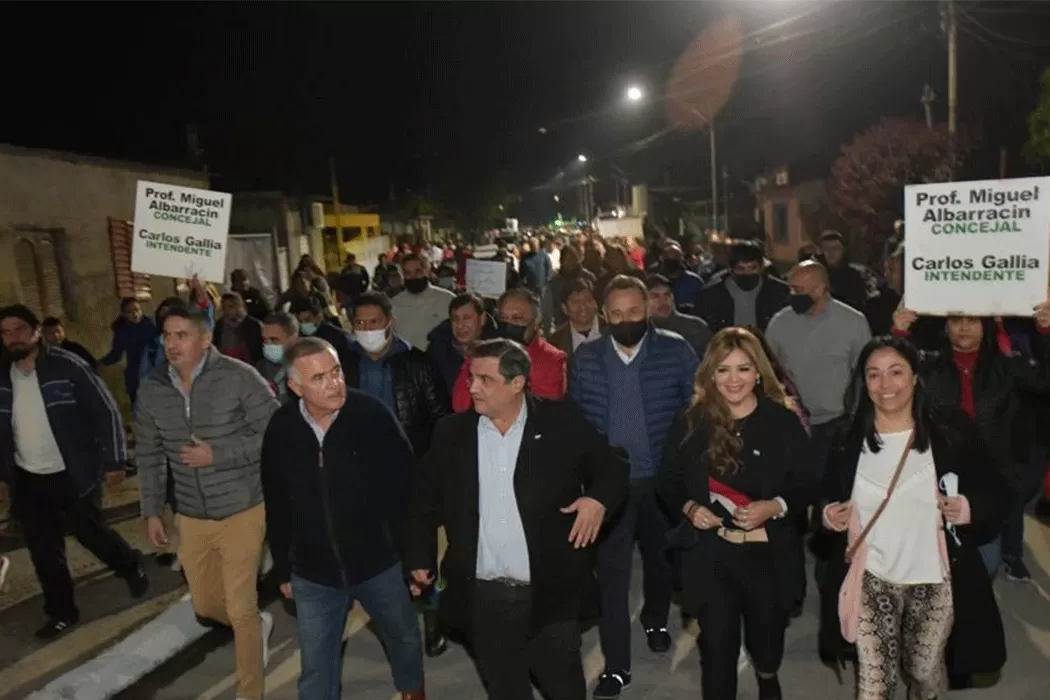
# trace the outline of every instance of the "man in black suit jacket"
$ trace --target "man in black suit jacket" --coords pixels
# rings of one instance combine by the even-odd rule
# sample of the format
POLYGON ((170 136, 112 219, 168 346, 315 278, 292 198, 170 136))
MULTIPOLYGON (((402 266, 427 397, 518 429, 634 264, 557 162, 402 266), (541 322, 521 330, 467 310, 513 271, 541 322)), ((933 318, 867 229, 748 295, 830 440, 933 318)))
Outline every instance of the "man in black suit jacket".
POLYGON ((582 641, 579 620, 584 596, 594 590, 592 545, 607 515, 614 513, 627 496, 629 467, 625 455, 615 451, 570 402, 545 401, 525 395, 531 367, 527 351, 515 342, 501 339, 478 343, 471 352, 471 392, 474 410, 444 418, 437 425, 430 450, 418 475, 408 517, 406 562, 416 593, 432 584, 436 568, 437 528, 444 525, 448 543, 441 570, 446 583, 440 602, 443 621, 470 638, 490 700, 532 700, 531 672, 547 696, 556 700, 580 700, 587 693, 581 658, 582 641))

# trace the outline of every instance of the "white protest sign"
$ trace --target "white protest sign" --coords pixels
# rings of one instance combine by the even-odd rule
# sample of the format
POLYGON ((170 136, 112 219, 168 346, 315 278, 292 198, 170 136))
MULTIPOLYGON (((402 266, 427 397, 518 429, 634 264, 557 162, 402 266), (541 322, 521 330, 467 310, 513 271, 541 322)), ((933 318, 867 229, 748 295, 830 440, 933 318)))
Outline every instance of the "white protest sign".
POLYGON ((187 278, 197 275, 204 281, 223 283, 225 279, 225 260, 232 198, 232 194, 139 180, 136 201, 131 266, 132 272, 187 278))
POLYGON ((932 315, 1031 316, 1035 306, 1046 299, 1050 256, 1050 177, 914 185, 905 187, 905 305, 918 313, 932 315))
POLYGON ((601 219, 597 220, 597 226, 599 234, 604 238, 627 238, 644 239, 643 225, 643 219, 639 217, 621 217, 623 218, 601 219))
POLYGON ((466 260, 466 290, 485 298, 498 298, 506 289, 506 280, 508 268, 507 262, 487 260, 480 260, 471 258, 466 260))

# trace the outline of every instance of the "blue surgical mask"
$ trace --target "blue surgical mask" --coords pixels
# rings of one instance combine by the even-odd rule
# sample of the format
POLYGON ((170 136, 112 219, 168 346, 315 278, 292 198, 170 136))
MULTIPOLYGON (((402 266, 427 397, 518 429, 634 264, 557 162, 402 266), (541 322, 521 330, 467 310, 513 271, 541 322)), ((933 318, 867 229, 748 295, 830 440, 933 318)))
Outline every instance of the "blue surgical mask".
POLYGON ((263 347, 263 354, 266 360, 277 365, 283 363, 285 349, 283 345, 277 344, 265 344, 263 347))
POLYGON ((318 328, 318 324, 310 322, 300 323, 300 331, 307 336, 311 336, 317 332, 318 328))

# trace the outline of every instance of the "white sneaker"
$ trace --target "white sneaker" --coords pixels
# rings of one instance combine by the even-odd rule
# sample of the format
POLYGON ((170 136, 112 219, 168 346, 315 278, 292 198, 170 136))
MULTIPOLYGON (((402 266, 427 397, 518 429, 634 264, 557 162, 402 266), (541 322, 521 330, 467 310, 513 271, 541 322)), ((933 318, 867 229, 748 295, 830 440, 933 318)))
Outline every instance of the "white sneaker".
POLYGON ((269 641, 273 631, 274 621, 271 613, 265 612, 260 612, 262 631, 262 642, 263 660, 264 668, 268 665, 270 652, 270 646, 269 641))
POLYGON ((261 560, 259 577, 262 578, 269 574, 274 566, 274 560, 268 546, 264 545, 263 555, 261 560))
POLYGON ((0 556, 0 590, 2 590, 5 582, 5 580, 10 568, 10 560, 6 557, 0 556))

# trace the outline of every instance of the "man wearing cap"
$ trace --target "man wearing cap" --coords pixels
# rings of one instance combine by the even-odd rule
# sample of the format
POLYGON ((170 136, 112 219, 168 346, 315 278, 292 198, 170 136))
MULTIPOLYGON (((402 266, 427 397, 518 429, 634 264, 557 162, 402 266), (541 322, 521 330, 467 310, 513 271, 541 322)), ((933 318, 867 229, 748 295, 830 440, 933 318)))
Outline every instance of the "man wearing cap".
POLYGON ((704 289, 698 297, 696 312, 707 324, 711 333, 716 333, 724 328, 732 326, 755 327, 764 333, 772 317, 788 304, 790 293, 788 285, 764 272, 764 253, 761 243, 749 240, 739 240, 729 245, 727 252, 730 274, 704 289))
POLYGON ((654 274, 646 277, 646 285, 650 292, 649 314, 654 326, 677 333, 687 341, 697 354, 698 358, 702 359, 711 337, 711 331, 705 321, 695 316, 681 313, 677 310, 671 282, 664 275, 654 274))

